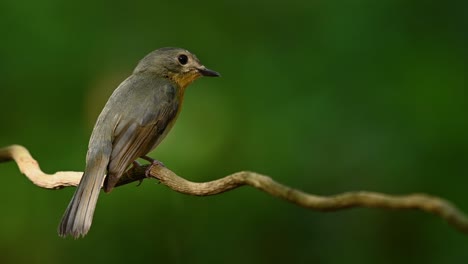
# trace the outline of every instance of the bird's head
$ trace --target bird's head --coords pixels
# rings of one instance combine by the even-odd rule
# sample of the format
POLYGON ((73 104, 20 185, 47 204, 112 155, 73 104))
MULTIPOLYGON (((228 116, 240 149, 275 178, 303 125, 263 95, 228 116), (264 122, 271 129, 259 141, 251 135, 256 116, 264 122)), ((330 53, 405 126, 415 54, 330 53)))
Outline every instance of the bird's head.
POLYGON ((142 59, 137 66, 134 73, 143 72, 149 72, 172 80, 182 88, 186 88, 188 85, 201 76, 216 77, 220 76, 220 74, 203 66, 195 55, 184 49, 168 47, 158 49, 152 52, 142 59))

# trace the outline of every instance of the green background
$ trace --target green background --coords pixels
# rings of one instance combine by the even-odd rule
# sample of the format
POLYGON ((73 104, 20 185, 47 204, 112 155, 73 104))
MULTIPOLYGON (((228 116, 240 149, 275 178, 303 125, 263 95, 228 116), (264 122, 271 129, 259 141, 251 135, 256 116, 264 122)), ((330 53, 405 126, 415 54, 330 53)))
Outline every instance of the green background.
MULTIPOLYGON (((113 1, 1 0, 0 5, 0 145, 21 144, 27 147, 46 172, 61 170, 83 170, 89 136, 96 118, 113 89, 130 74, 139 59, 156 48, 167 46, 183 47, 195 53, 206 66, 220 72, 223 78, 204 78, 195 82, 186 92, 184 108, 173 131, 152 155, 180 175, 195 181, 209 181, 239 170, 252 170, 269 175, 279 182, 316 194, 329 195, 355 190, 367 190, 398 194, 421 192, 442 196, 468 211, 468 121, 467 117, 468 1, 371 1, 298 1, 113 1)), ((91 231, 83 240, 62 239, 57 236, 56 228, 73 192, 73 188, 55 191, 41 189, 31 184, 12 163, 0 164, 1 185, 0 190, 0 263, 7 263, 241 263, 462 263, 468 259, 468 237, 458 232, 436 217, 421 212, 356 209, 330 213, 313 212, 282 201, 248 187, 213 197, 191 197, 174 192, 152 180, 147 180, 138 188, 135 183, 116 189, 110 194, 101 194, 91 231)))

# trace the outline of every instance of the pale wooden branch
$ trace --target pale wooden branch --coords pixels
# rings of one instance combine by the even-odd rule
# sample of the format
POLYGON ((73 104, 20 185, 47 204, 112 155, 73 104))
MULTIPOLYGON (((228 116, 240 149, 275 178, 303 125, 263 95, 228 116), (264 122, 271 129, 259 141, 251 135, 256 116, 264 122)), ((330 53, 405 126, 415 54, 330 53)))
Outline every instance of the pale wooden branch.
MULTIPOLYGON (((463 233, 468 234, 468 218, 456 207, 444 199, 424 194, 414 194, 398 196, 366 191, 350 192, 328 197, 313 195, 291 188, 276 182, 269 177, 254 172, 244 171, 238 172, 210 182, 196 183, 183 179, 167 168, 160 166, 153 166, 150 171, 150 176, 175 191, 186 194, 200 196, 205 196, 219 194, 247 184, 274 196, 306 208, 319 211, 333 211, 355 207, 379 208, 384 209, 415 209, 434 214, 443 219, 463 233)), ((54 189, 78 185, 81 177, 82 173, 69 171, 46 174, 42 172, 37 162, 32 157, 27 149, 17 144, 0 149, 0 162, 15 160, 21 172, 25 175, 36 185, 43 188, 54 189)), ((117 185, 122 185, 144 179, 147 166, 143 166, 128 171, 117 185)))

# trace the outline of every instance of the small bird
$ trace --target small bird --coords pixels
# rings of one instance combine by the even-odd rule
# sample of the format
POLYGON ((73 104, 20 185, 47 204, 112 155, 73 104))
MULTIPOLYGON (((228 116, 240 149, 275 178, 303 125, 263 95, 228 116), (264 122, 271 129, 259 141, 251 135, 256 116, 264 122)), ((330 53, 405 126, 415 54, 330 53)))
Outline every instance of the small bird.
POLYGON ((81 180, 64 214, 58 229, 58 234, 62 237, 69 235, 78 238, 87 234, 91 226, 94 212, 102 184, 105 192, 110 192, 130 165, 140 157, 144 157, 162 141, 174 124, 181 109, 185 90, 191 83, 201 76, 218 77, 220 74, 203 66, 196 56, 185 49, 167 47, 158 49, 150 53, 140 61, 131 75, 117 87, 108 100, 95 125, 89 142, 86 160, 86 168, 81 180))

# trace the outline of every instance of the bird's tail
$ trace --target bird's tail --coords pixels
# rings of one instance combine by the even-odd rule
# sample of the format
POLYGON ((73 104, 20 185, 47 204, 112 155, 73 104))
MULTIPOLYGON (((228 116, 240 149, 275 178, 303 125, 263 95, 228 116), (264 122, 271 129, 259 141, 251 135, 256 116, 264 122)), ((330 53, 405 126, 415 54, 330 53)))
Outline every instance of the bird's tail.
POLYGON ((86 235, 91 226, 94 212, 97 202, 103 180, 105 176, 106 165, 107 163, 103 164, 92 164, 95 166, 87 166, 85 173, 83 175, 79 185, 76 190, 63 216, 58 229, 58 232, 61 237, 65 237, 69 235, 73 236, 75 239, 86 235))

